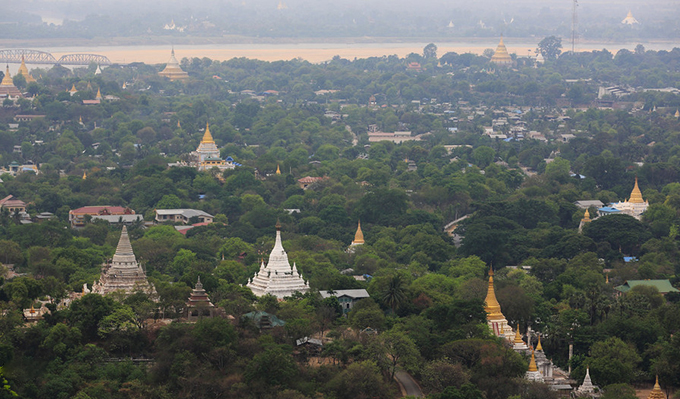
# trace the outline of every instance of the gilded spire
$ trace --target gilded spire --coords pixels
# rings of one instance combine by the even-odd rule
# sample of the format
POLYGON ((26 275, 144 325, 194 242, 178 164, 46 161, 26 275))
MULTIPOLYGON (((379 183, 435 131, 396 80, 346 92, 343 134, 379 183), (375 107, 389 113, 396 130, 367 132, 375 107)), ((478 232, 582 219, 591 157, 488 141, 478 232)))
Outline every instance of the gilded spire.
POLYGON ((633 203, 642 203, 646 202, 643 199, 642 194, 638 186, 638 180, 637 175, 635 179, 635 184, 630 196, 630 198, 628 202, 633 203))
POLYGON ((489 275, 488 288, 487 296, 485 300, 485 310, 487 313, 487 320, 494 321, 505 320, 505 318, 501 311, 501 308, 495 296, 495 292, 493 282, 493 278, 494 274, 492 266, 489 271, 489 275))
POLYGON ((586 209, 586 212, 585 210, 583 221, 588 221, 592 220, 590 218, 590 214, 588 209, 586 209))
POLYGON ((523 341, 521 335, 519 331, 519 326, 517 326, 516 333, 514 340, 514 343, 517 344, 523 344, 523 341))
POLYGON ((676 109, 675 118, 680 118, 680 109, 676 109))
POLYGON ((102 95, 100 90, 99 87, 95 98, 98 100, 101 100, 102 99, 102 95))
POLYGON ((361 228, 360 219, 358 222, 358 226, 356 231, 354 240, 353 240, 352 244, 356 245, 360 244, 364 244, 364 237, 361 228))
POLYGON ((537 372, 538 370, 535 359, 534 352, 533 348, 532 348, 530 364, 529 365, 528 371, 531 372, 537 372))
POLYGON ((659 384, 658 378, 658 374, 656 377, 656 381, 653 389, 650 393, 647 399, 665 399, 666 397, 661 388, 659 384))
POLYGON ((209 127, 209 123, 207 123, 205 133, 201 142, 201 144, 215 144, 215 142, 210 132, 209 127))
POLYGON ((512 64, 512 60, 503 41, 503 36, 501 35, 500 41, 494 54, 491 59, 491 63, 492 62, 499 65, 507 65, 512 64))
POLYGON ((70 93, 72 94, 77 92, 77 90, 74 83, 73 85, 72 83, 72 88, 70 89, 70 93))
POLYGON ((9 67, 7 64, 5 74, 0 85, 5 86, 11 86, 13 85, 13 81, 10 74, 9 67))
POLYGON ((85 170, 83 174, 82 180, 86 180, 87 179, 87 175, 85 170))
POLYGON ((541 343, 541 337, 542 336, 538 335, 538 342, 535 350, 538 351, 543 351, 543 349, 541 343))
POLYGON ((281 173, 280 169, 280 165, 278 164, 277 163, 277 168, 275 173, 278 175, 282 174, 281 173))
POLYGON ((25 55, 22 55, 22 59, 20 67, 17 73, 23 75, 26 80, 27 83, 35 82, 36 81, 29 73, 25 63, 24 56, 25 55))

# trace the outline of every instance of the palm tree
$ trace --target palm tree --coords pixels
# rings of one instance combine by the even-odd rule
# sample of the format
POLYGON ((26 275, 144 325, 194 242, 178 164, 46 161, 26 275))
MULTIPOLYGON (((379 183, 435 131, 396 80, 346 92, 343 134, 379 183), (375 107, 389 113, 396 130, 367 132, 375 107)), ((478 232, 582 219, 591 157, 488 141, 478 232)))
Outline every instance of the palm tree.
POLYGON ((406 293, 403 281, 401 275, 395 274, 390 279, 386 288, 382 294, 382 298, 383 302, 391 308, 393 313, 395 313, 397 309, 406 298, 406 293))

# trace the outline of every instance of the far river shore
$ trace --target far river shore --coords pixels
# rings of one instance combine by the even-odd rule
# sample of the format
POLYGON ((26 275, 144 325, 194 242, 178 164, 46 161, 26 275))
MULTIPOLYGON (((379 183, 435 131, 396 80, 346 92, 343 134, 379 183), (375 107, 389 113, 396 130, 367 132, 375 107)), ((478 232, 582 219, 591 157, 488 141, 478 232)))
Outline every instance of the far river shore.
MULTIPOLYGON (((422 53, 423 47, 432 42, 438 46, 438 56, 449 52, 481 54, 487 48, 495 49, 499 38, 444 38, 428 40, 417 38, 382 38, 302 39, 298 41, 287 39, 274 40, 245 38, 239 41, 234 38, 195 38, 192 43, 190 38, 151 38, 156 42, 147 44, 120 43, 127 38, 115 38, 108 41, 111 45, 103 45, 102 40, 92 41, 71 41, 55 40, 51 43, 35 40, 0 40, 0 49, 13 48, 27 48, 50 52, 57 58, 64 54, 77 53, 89 53, 105 55, 114 63, 143 62, 149 64, 167 63, 173 44, 178 59, 197 57, 223 61, 238 57, 243 57, 267 61, 286 60, 301 58, 314 63, 327 61, 336 56, 349 59, 391 55, 403 57, 410 53, 422 53)), ((606 49, 614 53, 622 48, 633 50, 637 44, 642 44, 649 50, 670 50, 679 44, 669 41, 593 42, 579 42, 576 47, 576 51, 588 51, 606 49)), ((505 38, 504 40, 509 52, 522 56, 534 53, 540 38, 505 38)), ((566 51, 568 44, 563 42, 566 51)))

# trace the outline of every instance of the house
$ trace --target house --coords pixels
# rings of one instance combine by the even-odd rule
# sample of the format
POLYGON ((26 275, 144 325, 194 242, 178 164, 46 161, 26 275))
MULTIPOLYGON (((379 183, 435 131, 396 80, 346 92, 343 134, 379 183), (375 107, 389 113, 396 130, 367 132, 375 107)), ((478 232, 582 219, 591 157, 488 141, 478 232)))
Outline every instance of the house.
POLYGON ((316 177, 308 176, 297 180, 299 181, 298 182, 298 186, 304 190, 308 189, 309 187, 318 182, 324 179, 323 177, 316 177))
POLYGON ((633 288, 637 286, 643 286, 656 287, 661 294, 663 295, 669 292, 680 292, 680 290, 673 287, 668 279, 664 280, 628 280, 622 285, 614 287, 620 294, 629 292, 633 288))
POLYGON ((0 200, 0 209, 8 209, 11 214, 18 213, 25 213, 26 209, 26 203, 16 198, 12 195, 10 195, 0 200))
POLYGON ((599 208, 597 209, 604 207, 604 204, 599 200, 579 200, 574 202, 574 206, 575 205, 581 209, 587 209, 592 207, 599 208))
POLYGON ((340 304, 343 310, 343 313, 346 314, 350 312, 353 307, 359 300, 370 297, 368 293, 365 289, 347 289, 349 290, 323 291, 319 292, 323 298, 337 297, 340 304))
POLYGON ((93 220, 102 220, 106 221, 110 224, 120 224, 131 225, 138 222, 144 223, 144 219, 143 215, 134 214, 112 215, 103 215, 92 215, 91 218, 93 220))
POLYGON ((201 210, 189 209, 157 209, 155 219, 157 223, 172 222, 186 224, 190 224, 191 218, 196 218, 196 223, 212 223, 214 218, 213 216, 201 210))
POLYGON ((115 216, 116 223, 122 216, 129 215, 136 216, 135 211, 127 207, 115 206, 107 206, 87 206, 69 211, 69 221, 72 227, 80 227, 84 226, 88 219, 91 219, 98 216, 115 216))

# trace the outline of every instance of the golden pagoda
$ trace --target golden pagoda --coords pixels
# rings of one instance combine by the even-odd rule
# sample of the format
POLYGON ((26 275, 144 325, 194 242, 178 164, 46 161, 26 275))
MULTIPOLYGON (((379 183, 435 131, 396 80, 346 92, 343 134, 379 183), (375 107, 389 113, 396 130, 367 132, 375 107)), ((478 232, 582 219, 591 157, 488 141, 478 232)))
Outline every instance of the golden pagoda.
POLYGON ((20 67, 18 71, 18 74, 23 75, 27 83, 37 82, 36 81, 36 79, 32 77, 29 73, 25 63, 24 57, 22 54, 22 58, 20 67))
POLYGON ((206 126, 205 132, 203 137, 201 141, 201 144, 215 144, 215 142, 210 132, 209 127, 209 121, 206 126))
POLYGON ((656 381, 653 389, 647 397, 647 399, 664 399, 667 397, 666 396, 662 390, 661 390, 658 379, 658 374, 656 377, 656 381))
POLYGON ((528 370, 530 372, 538 372, 538 369, 536 364, 534 351, 532 348, 531 357, 531 358, 528 370))
POLYGON ((87 179, 87 175, 85 170, 82 177, 82 180, 86 180, 87 179))
POLYGON ((181 124, 179 119, 178 118, 177 124, 177 128, 181 128, 181 124))
POLYGON ((77 94, 77 90, 74 83, 73 85, 72 83, 72 87, 69 91, 69 92, 71 96, 75 94, 76 92, 77 94))
POLYGON ((86 90, 91 91, 93 90, 93 88, 90 81, 88 81, 86 88, 86 90))
POLYGON ((513 61, 509 54, 505 45, 504 46, 503 38, 501 35, 500 41, 494 54, 491 59, 491 62, 495 63, 495 64, 503 66, 508 65, 512 65, 513 61))
POLYGON ((543 351, 542 345, 541 342, 541 337, 542 336, 538 335, 538 342, 535 350, 538 351, 543 351))
POLYGON ((504 315, 502 314, 500 305, 495 296, 495 291, 493 281, 494 272, 491 266, 489 272, 488 290, 485 302, 485 310, 487 314, 487 321, 490 328, 494 335, 502 337, 511 337, 512 330, 508 325, 507 321, 504 315))
POLYGON ((676 109, 675 118, 680 118, 680 109, 676 109))
POLYGON ((79 124, 83 125, 82 116, 80 116, 79 119, 79 124))
POLYGON ((275 173, 276 175, 280 175, 281 174, 280 167, 277 163, 277 168, 275 173))
POLYGON ((636 176, 633 190, 632 190, 630 198, 628 202, 633 203, 644 203, 643 197, 638 185, 638 180, 637 176, 636 176))
POLYGON ((189 78, 188 73, 182 70, 179 63, 175 57, 174 47, 171 52, 171 56, 169 61, 168 61, 164 70, 158 73, 161 76, 166 77, 172 81, 185 80, 189 78))
POLYGON ((358 222, 358 226, 356 231, 354 240, 352 241, 352 245, 360 245, 365 243, 363 233, 361 229, 360 219, 358 222))
POLYGON ((5 74, 0 84, 3 86, 7 86, 14 85, 13 83, 9 69, 9 66, 7 65, 5 74))
POLYGON ((102 98, 103 98, 99 88, 98 89, 95 99, 98 100, 102 100, 102 98))
POLYGON ((233 162, 228 162, 225 160, 220 158, 220 152, 210 132, 209 123, 207 123, 204 135, 199 145, 195 151, 191 153, 193 159, 192 163, 199 171, 210 170, 216 167, 221 170, 230 169, 234 168, 233 162))
POLYGON ((7 65, 5 74, 0 85, 0 95, 7 95, 9 98, 22 97, 21 93, 17 87, 13 83, 13 81, 9 70, 9 66, 7 65))

